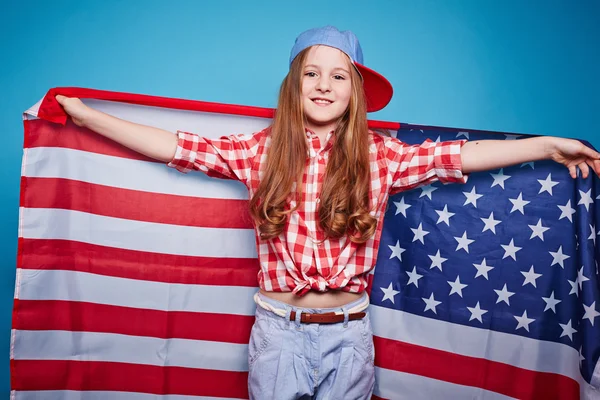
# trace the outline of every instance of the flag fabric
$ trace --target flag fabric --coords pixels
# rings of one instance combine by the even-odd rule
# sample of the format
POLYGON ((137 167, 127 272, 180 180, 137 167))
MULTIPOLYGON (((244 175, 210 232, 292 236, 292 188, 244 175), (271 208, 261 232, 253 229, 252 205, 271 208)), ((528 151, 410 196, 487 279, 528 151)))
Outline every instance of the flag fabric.
MULTIPOLYGON (((247 346, 255 308, 252 298, 257 289, 258 263, 245 186, 237 182, 209 178, 200 173, 184 175, 71 123, 53 97, 58 93, 79 98, 92 107, 118 117, 172 131, 183 130, 210 137, 257 131, 269 125, 274 110, 77 88, 55 88, 24 114, 24 149, 21 184, 18 252, 11 346, 11 399, 247 399, 247 346)), ((471 175, 465 185, 442 185, 437 183, 393 196, 387 209, 377 265, 369 280, 376 358, 375 399, 600 399, 600 292, 596 239, 599 225, 595 202, 600 196, 598 177, 570 179, 567 169, 547 160, 471 175)), ((385 130, 408 143, 461 138, 519 140, 522 136, 372 121, 371 128, 385 130)))

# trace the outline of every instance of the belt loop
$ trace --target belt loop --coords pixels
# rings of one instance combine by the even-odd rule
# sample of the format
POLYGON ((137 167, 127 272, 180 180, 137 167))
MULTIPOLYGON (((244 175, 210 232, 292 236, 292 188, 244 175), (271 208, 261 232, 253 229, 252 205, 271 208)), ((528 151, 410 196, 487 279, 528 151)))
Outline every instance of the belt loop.
POLYGON ((344 318, 343 327, 346 328, 348 327, 349 315, 348 309, 344 307, 342 307, 342 310, 344 314, 344 318))
POLYGON ((301 330, 301 317, 302 311, 299 309, 295 309, 296 314, 295 315, 295 320, 296 328, 297 330, 301 330))
POLYGON ((290 320, 291 313, 293 309, 291 308, 293 307, 286 307, 286 316, 285 314, 286 329, 289 329, 291 321, 290 320))

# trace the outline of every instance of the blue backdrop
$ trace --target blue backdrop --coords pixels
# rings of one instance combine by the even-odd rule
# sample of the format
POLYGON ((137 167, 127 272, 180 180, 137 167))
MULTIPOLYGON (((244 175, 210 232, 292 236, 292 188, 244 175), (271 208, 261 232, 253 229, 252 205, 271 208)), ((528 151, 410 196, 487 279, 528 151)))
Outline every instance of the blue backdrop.
POLYGON ((307 28, 329 24, 354 31, 361 40, 366 64, 384 74, 393 83, 396 93, 390 105, 370 118, 412 123, 583 138, 600 148, 598 111, 600 107, 600 2, 591 0, 569 1, 430 1, 408 2, 371 0, 369 4, 359 1, 335 2, 304 0, 300 2, 261 1, 166 1, 66 0, 21 2, 0 0, 0 89, 0 130, 5 138, 0 179, 0 341, 0 396, 9 390, 9 342, 17 242, 19 183, 23 139, 21 113, 55 86, 76 86, 218 102, 274 107, 279 85, 287 70, 288 55, 296 35, 307 28))

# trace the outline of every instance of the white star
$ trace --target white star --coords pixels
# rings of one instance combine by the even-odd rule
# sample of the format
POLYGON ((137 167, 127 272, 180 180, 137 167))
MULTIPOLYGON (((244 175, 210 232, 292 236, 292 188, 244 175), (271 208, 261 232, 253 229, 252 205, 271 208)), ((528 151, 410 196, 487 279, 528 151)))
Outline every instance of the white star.
POLYGON ((584 303, 583 305, 585 312, 585 313, 582 319, 589 319, 591 323, 592 327, 594 324, 594 319, 599 316, 600 316, 600 312, 596 311, 595 306, 595 301, 590 304, 590 306, 586 306, 584 303))
POLYGON ((408 280, 407 286, 411 284, 412 282, 417 288, 418 286, 418 280, 422 278, 423 276, 417 273, 416 270, 416 265, 411 272, 406 271, 406 272, 409 276, 409 282, 408 280))
POLYGON ((430 298, 422 298, 422 299, 426 304, 424 311, 431 310, 436 314, 437 314, 436 307, 442 302, 434 300, 434 295, 435 294, 431 293, 430 298))
POLYGON ((431 256, 433 255, 428 255, 428 256, 432 261, 432 265, 431 263, 430 269, 432 269, 436 266, 441 272, 442 270, 442 263, 446 261, 447 261, 447 259, 440 256, 440 251, 438 250, 436 254, 437 255, 431 256))
POLYGON ((531 230, 532 228, 532 233, 530 239, 532 239, 535 237, 539 237, 543 242, 544 240, 544 235, 543 237, 544 232, 550 229, 550 228, 542 226, 541 217, 536 225, 528 225, 531 230))
POLYGON ((509 256, 513 258, 516 262, 516 252, 522 249, 521 247, 518 247, 514 245, 514 239, 511 239, 511 242, 507 245, 500 245, 504 248, 505 252, 503 259, 509 257, 509 256))
POLYGON ((529 271, 525 272, 521 271, 521 272, 525 278, 525 279, 522 286, 524 286, 529 283, 536 287, 536 279, 537 279, 543 275, 541 274, 536 274, 534 270, 534 266, 532 265, 529 271))
POLYGON ((477 302, 476 306, 472 308, 473 307, 467 307, 467 308, 471 313, 471 317, 470 315, 469 321, 476 319, 483 323, 482 319, 482 315, 488 312, 487 311, 480 308, 479 302, 477 302))
POLYGON ((397 291, 393 289, 391 281, 389 285, 387 288, 380 287, 384 294, 382 301, 389 300, 395 305, 395 301, 394 296, 400 293, 400 291, 397 291))
POLYGON ((568 282, 571 286, 571 291, 570 289, 569 295, 574 294, 578 297, 578 283, 577 279, 574 281, 568 280, 568 282))
POLYGON ((435 141, 435 143, 440 143, 441 142, 441 138, 439 135, 435 141))
POLYGON ((560 264, 561 268, 565 269, 564 268, 564 261, 569 258, 571 257, 562 253, 562 246, 560 246, 557 252, 549 252, 552 256, 553 257, 553 261, 551 265, 552 266, 556 264, 560 264))
POLYGON ((406 216, 406 210, 412 206, 410 204, 406 204, 404 200, 404 197, 402 197, 400 201, 401 202, 394 202, 396 209, 395 215, 402 213, 405 218, 406 216))
POLYGON ((479 194, 477 194, 474 186, 471 191, 472 192, 463 192, 467 199, 466 199, 464 204, 463 205, 471 204, 475 207, 477 207, 476 201, 480 198, 484 196, 479 194))
POLYGON ((477 270, 475 277, 476 278, 479 276, 483 276, 487 280, 489 280, 488 275, 487 273, 491 270, 495 268, 494 267, 488 266, 486 263, 486 259, 484 258, 482 263, 480 264, 473 264, 477 270))
POLYGON ((525 328, 529 333, 529 324, 536 320, 535 319, 531 319, 527 317, 527 312, 526 309, 521 317, 515 315, 514 317, 518 322, 518 326, 514 329, 517 330, 520 328, 525 328))
POLYGON ((468 140, 469 138, 469 132, 461 131, 462 132, 458 132, 457 136, 456 134, 456 138, 457 138, 462 135, 463 136, 467 138, 468 140))
POLYGON ((570 222, 573 222, 572 217, 572 215, 576 213, 576 210, 571 207, 571 202, 572 201, 568 200, 567 204, 563 206, 559 205, 558 206, 561 211, 561 216, 560 214, 559 220, 564 218, 568 218, 570 222))
POLYGON ((468 253, 469 253, 468 246, 475 240, 468 239, 467 236, 466 231, 465 231, 462 237, 453 237, 457 240, 458 244, 456 250, 457 251, 462 248, 463 249, 468 253))
POLYGON ((524 216, 524 206, 530 203, 530 201, 526 201, 522 199, 522 193, 520 193, 517 199, 510 199, 509 197, 509 201, 513 203, 513 206, 510 212, 511 213, 517 210, 519 210, 524 216))
POLYGON ((578 190, 580 195, 580 199, 577 205, 583 204, 585 207, 587 212, 588 210, 589 212, 589 204, 593 204, 593 200, 591 196, 591 189, 584 193, 582 190, 578 190))
POLYGON ((550 297, 547 298, 543 297, 542 298, 546 304, 544 311, 544 312, 550 309, 555 313, 556 313, 556 311, 555 306, 562 301, 558 299, 554 298, 554 292, 552 292, 550 296, 550 297))
POLYGON ((590 229, 591 231, 590 236, 586 239, 590 240, 594 240, 593 241, 594 247, 596 242, 596 237, 595 226, 594 226, 591 224, 589 224, 590 229))
POLYGON ((559 324, 563 330, 563 331, 560 337, 567 336, 571 339, 572 342, 573 338, 572 335, 578 331, 572 327, 571 324, 571 320, 570 320, 566 323, 568 324, 559 324))
POLYGON ((505 136, 505 140, 515 140, 521 135, 509 134, 504 134, 505 136))
POLYGON ((407 250, 402 248, 399 245, 399 240, 395 245, 395 246, 388 245, 388 246, 392 251, 392 253, 389 258, 391 259, 395 257, 402 261, 402 253, 407 250))
POLYGON ((502 290, 498 290, 494 289, 494 290, 498 296, 496 303, 497 304, 502 301, 503 301, 508 305, 510 305, 509 300, 509 298, 515 294, 514 292, 511 292, 507 290, 507 286, 505 283, 504 286, 502 290))
POLYGON ((512 176, 504 175, 503 170, 504 169, 500 169, 499 173, 497 174, 490 173, 494 180, 491 186, 492 187, 498 185, 502 187, 504 190, 504 182, 512 176))
POLYGON ((540 191, 537 193, 540 194, 545 191, 552 195, 552 188, 560 182, 552 181, 551 178, 551 174, 549 174, 547 178, 544 180, 539 180, 538 178, 538 181, 541 185, 540 191))
POLYGON ((584 362, 585 358, 582 354, 582 346, 580 346, 579 353, 579 363, 581 367, 582 362, 583 360, 584 362))
POLYGON ((429 232, 422 229, 422 223, 420 223, 417 229, 410 228, 414 235, 412 242, 414 242, 418 239, 423 245, 424 243, 424 237, 431 232, 429 232))
POLYGON ((534 162, 533 161, 529 161, 531 162, 522 163, 520 167, 523 168, 521 167, 527 166, 527 165, 531 167, 531 169, 535 169, 534 164, 534 162))
POLYGON ((469 285, 463 284, 460 281, 458 274, 457 277, 455 281, 454 282, 450 281, 447 281, 451 288, 449 295, 451 295, 455 293, 459 295, 461 297, 463 297, 462 293, 462 289, 463 289, 469 285))
POLYGON ((495 226, 498 224, 502 222, 499 220, 495 220, 492 211, 489 217, 490 218, 480 218, 484 223, 485 225, 482 231, 483 232, 484 232, 489 229, 490 230, 496 235, 495 226))
POLYGON ((449 218, 455 215, 455 213, 452 213, 448 212, 447 207, 447 203, 442 211, 438 210, 435 210, 439 217, 438 221, 435 223, 438 224, 444 221, 449 227, 449 218))
POLYGON ((439 188, 431 185, 427 185, 427 186, 420 187, 422 191, 419 197, 420 198, 426 196, 431 200, 432 198, 432 193, 439 188))
POLYGON ((578 274, 576 281, 578 282, 580 292, 582 290, 582 286, 583 282, 588 281, 589 281, 589 278, 585 277, 583 274, 583 268, 584 268, 583 266, 579 269, 578 274))

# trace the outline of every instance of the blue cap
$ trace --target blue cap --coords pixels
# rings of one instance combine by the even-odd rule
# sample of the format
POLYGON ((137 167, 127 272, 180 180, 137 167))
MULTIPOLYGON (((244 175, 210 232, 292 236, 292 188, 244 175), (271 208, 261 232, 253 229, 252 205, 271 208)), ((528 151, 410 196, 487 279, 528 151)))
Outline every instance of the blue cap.
POLYGON ((367 101, 367 111, 371 112, 379 110, 385 107, 391 99, 393 94, 393 88, 387 79, 373 70, 368 68, 363 65, 363 53, 357 37, 352 31, 340 31, 331 25, 319 28, 314 28, 301 33, 297 38, 290 54, 290 65, 300 52, 314 45, 324 45, 338 49, 345 53, 356 67, 363 79, 363 84, 367 101))

